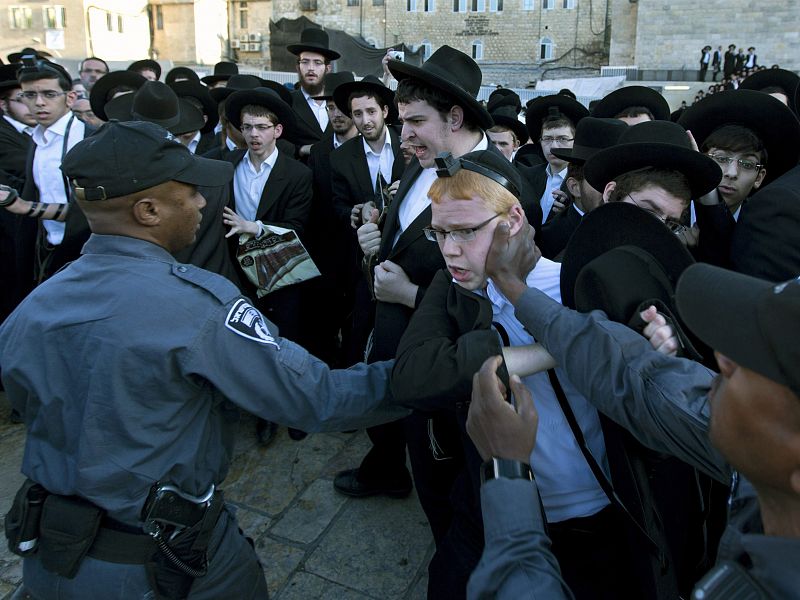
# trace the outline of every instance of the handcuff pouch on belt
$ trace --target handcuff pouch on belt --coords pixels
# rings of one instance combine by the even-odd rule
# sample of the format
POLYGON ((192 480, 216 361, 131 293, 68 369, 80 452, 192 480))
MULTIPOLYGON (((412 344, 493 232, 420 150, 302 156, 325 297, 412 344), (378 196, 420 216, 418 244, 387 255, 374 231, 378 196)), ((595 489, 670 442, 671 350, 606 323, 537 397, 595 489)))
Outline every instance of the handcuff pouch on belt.
POLYGON ((212 485, 206 493, 197 497, 187 494, 175 486, 157 483, 152 488, 143 508, 144 531, 155 540, 158 550, 145 566, 152 587, 159 599, 185 598, 188 594, 194 579, 204 576, 207 570, 207 551, 212 533, 224 505, 223 494, 212 485))

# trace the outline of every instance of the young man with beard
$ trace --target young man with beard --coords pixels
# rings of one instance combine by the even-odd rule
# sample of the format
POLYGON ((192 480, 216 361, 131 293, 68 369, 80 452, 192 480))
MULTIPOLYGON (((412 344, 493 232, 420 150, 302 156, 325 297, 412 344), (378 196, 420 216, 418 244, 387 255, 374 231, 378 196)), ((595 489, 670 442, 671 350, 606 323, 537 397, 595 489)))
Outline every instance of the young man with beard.
POLYGON ((296 117, 296 123, 293 140, 298 147, 298 156, 304 158, 308 156, 312 145, 323 139, 324 135, 330 131, 329 120, 325 101, 316 98, 323 95, 325 87, 325 78, 332 68, 331 61, 338 59, 342 55, 330 49, 328 35, 324 30, 316 28, 307 28, 302 31, 299 43, 287 46, 288 51, 297 56, 297 71, 299 79, 299 89, 292 92, 293 107, 296 117))

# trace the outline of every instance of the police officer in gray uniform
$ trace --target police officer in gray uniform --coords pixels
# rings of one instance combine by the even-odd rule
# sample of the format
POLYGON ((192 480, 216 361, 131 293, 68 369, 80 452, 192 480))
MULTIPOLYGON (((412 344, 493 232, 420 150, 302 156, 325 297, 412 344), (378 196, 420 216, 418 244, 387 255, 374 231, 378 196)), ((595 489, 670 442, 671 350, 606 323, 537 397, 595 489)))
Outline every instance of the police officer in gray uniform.
POLYGON ((13 407, 23 415, 28 428, 22 471, 28 478, 5 522, 11 550, 26 556, 23 569, 24 589, 35 598, 267 598, 267 586, 255 552, 239 530, 218 489, 228 471, 239 407, 258 416, 308 431, 353 429, 397 419, 405 412, 387 405, 389 361, 333 372, 298 345, 279 337, 275 329, 226 278, 177 261, 170 255, 193 241, 205 202, 196 186, 220 185, 232 179, 230 164, 196 157, 157 124, 111 122, 67 153, 62 167, 93 230, 80 258, 32 292, 0 329, 0 361, 5 389, 13 407))

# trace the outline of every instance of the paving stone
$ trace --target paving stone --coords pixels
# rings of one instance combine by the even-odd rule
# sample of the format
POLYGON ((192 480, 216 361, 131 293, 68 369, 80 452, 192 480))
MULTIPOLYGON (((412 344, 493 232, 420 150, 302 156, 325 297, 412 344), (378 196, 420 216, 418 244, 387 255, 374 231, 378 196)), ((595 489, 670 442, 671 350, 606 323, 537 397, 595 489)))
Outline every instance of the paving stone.
POLYGON ((432 540, 424 515, 415 496, 403 500, 376 498, 350 501, 305 564, 305 570, 330 580, 380 598, 395 598, 405 594, 420 568, 425 562, 432 540))
POLYGON ((366 600, 371 597, 308 573, 300 572, 295 574, 284 589, 276 596, 276 600, 306 600, 310 599, 321 600, 366 600))
POLYGON ((240 507, 236 507, 236 517, 240 528, 244 531, 245 535, 255 540, 263 536, 267 531, 271 523, 271 519, 267 516, 255 511, 240 507))
POLYGON ((278 590, 282 588, 291 575, 298 567, 305 556, 305 552, 301 549, 272 539, 266 535, 255 541, 255 550, 263 566, 270 596, 273 597, 278 590))
POLYGON ((2 600, 6 600, 10 599, 13 594, 18 586, 14 585, 4 582, 0 581, 0 597, 2 600))
POLYGON ((25 429, 21 426, 16 426, 16 430, 8 432, 2 438, 0 456, 0 515, 5 515, 10 508, 17 491, 22 484, 25 478, 20 471, 25 441, 25 429))
POLYGON ((340 471, 358 467, 366 454, 372 445, 364 429, 352 434, 343 450, 333 457, 323 469, 322 476, 332 479, 340 471))
POLYGON ((335 492, 330 482, 326 480, 317 480, 310 485, 300 497, 295 505, 290 508, 270 530, 271 535, 280 537, 306 544, 313 542, 329 525, 347 499, 347 498, 335 492))

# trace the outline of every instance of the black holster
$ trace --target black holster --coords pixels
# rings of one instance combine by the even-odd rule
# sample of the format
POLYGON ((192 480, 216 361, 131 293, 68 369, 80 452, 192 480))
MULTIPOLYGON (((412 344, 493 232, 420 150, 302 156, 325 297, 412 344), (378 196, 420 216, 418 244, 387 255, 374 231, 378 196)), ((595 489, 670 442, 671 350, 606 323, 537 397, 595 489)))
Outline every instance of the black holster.
POLYGON ((39 558, 43 567, 47 570, 67 578, 72 578, 76 575, 82 561, 94 542, 96 536, 105 513, 102 509, 87 501, 76 496, 62 496, 51 494, 45 499, 40 526, 39 558))
POLYGON ((13 553, 24 557, 33 554, 37 551, 39 542, 39 531, 44 502, 48 495, 47 491, 40 485, 31 480, 27 479, 17 493, 11 508, 5 517, 5 534, 8 541, 9 550, 13 553))

